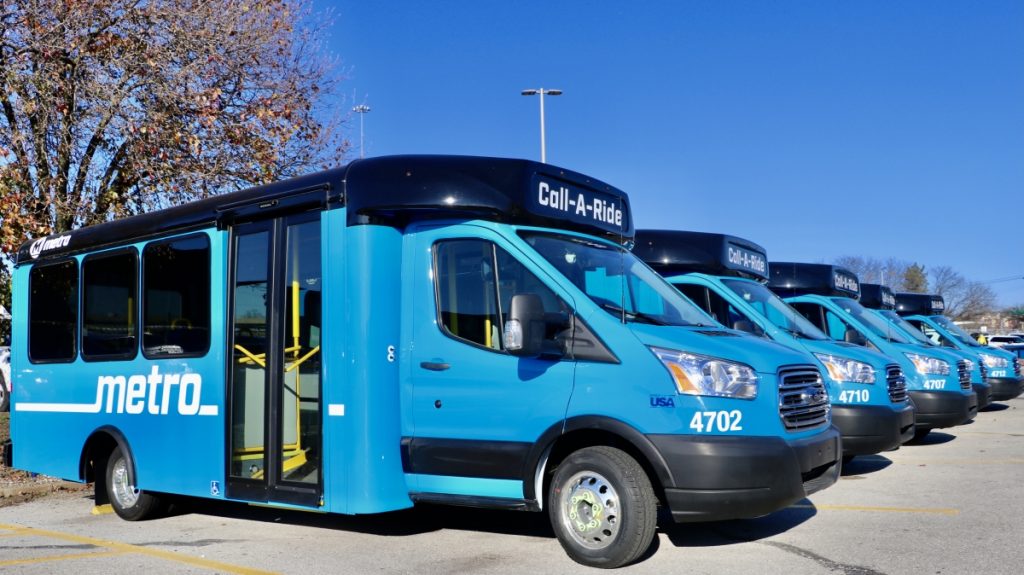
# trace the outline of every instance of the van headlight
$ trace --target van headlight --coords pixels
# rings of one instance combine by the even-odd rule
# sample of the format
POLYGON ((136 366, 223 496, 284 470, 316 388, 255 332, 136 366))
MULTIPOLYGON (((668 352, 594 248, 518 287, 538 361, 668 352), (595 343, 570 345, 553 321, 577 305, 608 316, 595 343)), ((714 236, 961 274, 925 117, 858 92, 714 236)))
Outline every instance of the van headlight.
POLYGON ((874 384, 876 379, 874 368, 870 364, 834 355, 822 353, 815 353, 815 356, 823 363, 832 379, 837 381, 866 384, 874 384))
POLYGON ((948 362, 944 360, 928 356, 905 352, 906 357, 911 360, 919 374, 926 375, 948 375, 950 372, 950 367, 948 362))
POLYGON ((652 352, 656 355, 672 376, 678 393, 682 394, 750 399, 756 398, 759 380, 755 371, 747 365, 706 356, 651 346, 652 352))
POLYGON ((978 353, 987 368, 1006 368, 1009 364, 1007 359, 1003 357, 982 353, 978 353))

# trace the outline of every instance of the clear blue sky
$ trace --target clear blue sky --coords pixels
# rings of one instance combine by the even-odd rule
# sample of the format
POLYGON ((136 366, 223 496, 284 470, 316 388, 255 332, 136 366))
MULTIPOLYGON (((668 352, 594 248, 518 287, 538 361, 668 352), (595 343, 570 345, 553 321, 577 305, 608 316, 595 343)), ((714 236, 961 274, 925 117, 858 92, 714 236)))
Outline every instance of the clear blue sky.
MULTIPOLYGON (((636 2, 315 0, 315 9, 333 9, 329 46, 347 73, 345 106, 366 102, 373 110, 365 116, 366 154, 447 153, 539 158, 538 98, 520 96, 522 88, 561 88, 565 95, 546 98, 548 161, 600 178, 630 193, 636 226, 734 233, 764 245, 771 259, 820 262, 847 255, 905 259, 929 266, 950 265, 976 282, 1024 274, 1024 1, 714 1, 636 2)), ((1002 305, 1024 304, 1024 279, 991 284, 1002 305)), ((358 117, 350 121, 351 137, 358 144, 358 117)))

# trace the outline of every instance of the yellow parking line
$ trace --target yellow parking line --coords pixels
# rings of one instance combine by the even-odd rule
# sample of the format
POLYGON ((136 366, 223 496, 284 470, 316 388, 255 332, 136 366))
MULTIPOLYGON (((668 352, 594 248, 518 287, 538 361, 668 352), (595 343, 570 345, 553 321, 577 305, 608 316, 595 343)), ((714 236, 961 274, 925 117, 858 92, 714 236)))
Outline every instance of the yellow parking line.
POLYGON ((831 510, 842 511, 885 512, 898 513, 912 513, 935 514, 953 516, 959 514, 959 510, 951 508, 919 508, 897 507, 873 506, 835 505, 826 504, 818 505, 796 504, 790 508, 803 509, 831 510))
POLYGON ((111 551, 99 551, 95 552, 70 554, 33 558, 0 561, 0 567, 18 565, 35 564, 56 561, 97 557, 105 557, 125 554, 129 551, 116 550, 111 551))
POLYGON ((194 557, 177 553, 124 543, 59 532, 12 525, 0 524, 0 529, 9 530, 19 534, 53 538, 79 543, 83 543, 105 548, 121 553, 134 553, 218 571, 240 575, 272 575, 272 572, 255 569, 194 557))

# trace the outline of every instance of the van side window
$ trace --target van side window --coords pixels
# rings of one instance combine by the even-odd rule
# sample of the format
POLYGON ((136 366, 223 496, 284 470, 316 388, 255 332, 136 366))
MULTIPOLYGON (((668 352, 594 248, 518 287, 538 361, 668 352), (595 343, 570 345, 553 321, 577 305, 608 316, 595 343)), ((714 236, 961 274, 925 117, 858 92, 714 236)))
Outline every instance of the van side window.
POLYGON ((680 283, 678 284, 673 284, 673 286, 700 308, 717 320, 719 319, 713 310, 711 309, 707 300, 707 289, 703 286, 691 284, 680 283))
POLYGON ((479 240, 447 240, 435 245, 435 272, 439 317, 444 331, 456 338, 496 351, 502 350, 503 321, 508 312, 513 295, 525 293, 537 294, 542 300, 548 320, 548 338, 553 338, 559 327, 568 323, 568 306, 533 274, 507 252, 490 242, 479 240))
POLYGON ((746 316, 742 314, 724 298, 713 290, 708 289, 708 299, 712 315, 722 324, 730 328, 750 332, 754 332, 754 325, 746 316))
POLYGON ((207 235, 199 234, 187 237, 149 243, 143 252, 143 352, 146 357, 165 356, 204 355, 209 348, 211 315, 210 306, 210 245, 207 235))
POLYGON ((925 322, 918 320, 908 320, 911 324, 919 330, 933 342, 942 346, 945 347, 955 348, 955 344, 925 322))
POLYGON ((47 265, 37 265, 30 271, 29 288, 29 358, 33 363, 46 362, 70 362, 74 360, 77 352, 76 342, 78 311, 78 272, 77 261, 69 260, 63 262, 47 265))
POLYGON ((128 359, 135 356, 137 348, 137 256, 135 250, 87 257, 82 262, 82 355, 84 359, 128 359))
POLYGON ((791 308, 792 307, 809 321, 817 328, 827 333, 827 330, 823 320, 823 316, 821 312, 821 307, 815 304, 800 302, 790 303, 791 308))

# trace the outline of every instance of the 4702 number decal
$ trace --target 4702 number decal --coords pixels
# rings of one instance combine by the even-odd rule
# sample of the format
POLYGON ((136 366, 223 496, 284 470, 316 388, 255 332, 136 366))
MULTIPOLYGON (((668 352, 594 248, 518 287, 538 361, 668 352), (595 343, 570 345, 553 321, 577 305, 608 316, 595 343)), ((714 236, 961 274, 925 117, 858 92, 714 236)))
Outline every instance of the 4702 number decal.
POLYGON ((709 433, 715 431, 723 433, 739 431, 743 430, 741 423, 742 419, 742 413, 738 410, 733 410, 729 411, 699 411, 694 414, 688 427, 698 433, 709 433))

